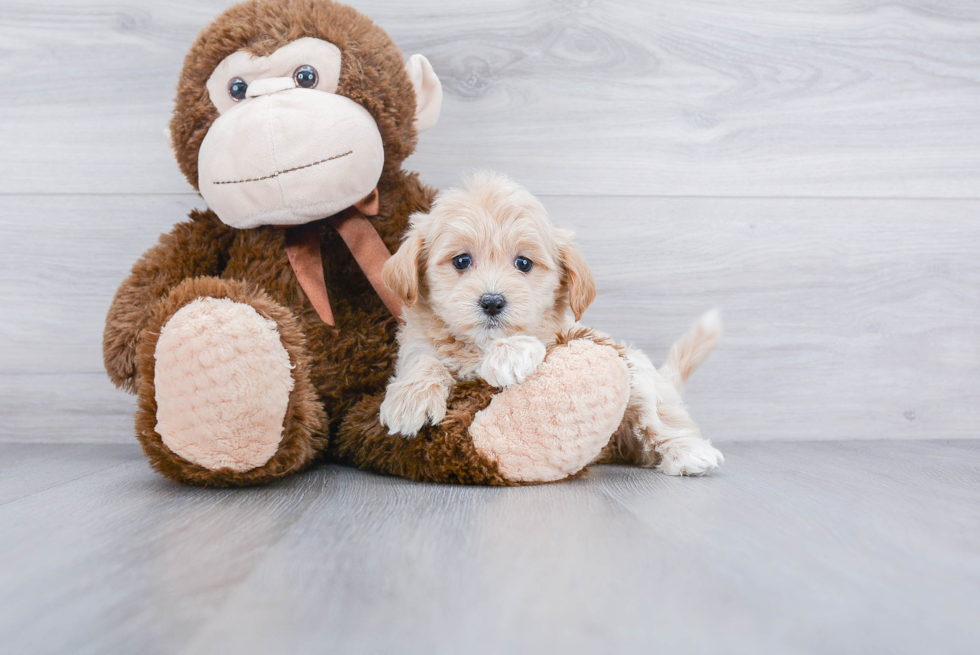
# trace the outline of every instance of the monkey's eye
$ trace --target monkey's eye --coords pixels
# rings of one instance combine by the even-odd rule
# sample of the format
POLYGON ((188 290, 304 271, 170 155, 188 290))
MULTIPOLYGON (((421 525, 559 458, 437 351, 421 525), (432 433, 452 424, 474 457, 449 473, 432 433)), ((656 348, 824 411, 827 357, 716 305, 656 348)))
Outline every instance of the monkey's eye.
POLYGON ((248 85, 242 78, 236 77, 229 82, 228 91, 230 95, 237 103, 245 98, 248 85))
POLYGON ((529 272, 533 266, 533 262, 529 259, 523 256, 517 256, 514 261, 514 265, 517 269, 523 273, 529 272))
POLYGON ((317 85, 318 79, 317 71, 311 66, 307 65, 303 65, 296 69, 293 76, 297 86, 304 88, 313 88, 317 85))
POLYGON ((452 259, 452 263, 455 269, 460 271, 464 270, 470 266, 472 262, 471 256, 468 254, 460 254, 452 259))

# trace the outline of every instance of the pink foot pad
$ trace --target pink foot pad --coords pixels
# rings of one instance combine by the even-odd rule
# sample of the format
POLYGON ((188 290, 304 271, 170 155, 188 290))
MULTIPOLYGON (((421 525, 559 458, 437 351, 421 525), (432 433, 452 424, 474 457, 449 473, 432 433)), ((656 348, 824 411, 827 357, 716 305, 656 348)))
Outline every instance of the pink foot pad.
POLYGON ((261 316, 249 305, 226 299, 202 298, 188 304, 174 314, 162 329, 155 351, 155 394, 157 405, 157 431, 168 448, 182 458, 211 470, 226 469, 241 473, 262 466, 275 454, 283 435, 283 424, 294 382, 288 353, 281 343, 275 322, 261 316))
POLYGON ((515 482, 547 482, 563 479, 580 471, 598 456, 620 424, 629 398, 629 376, 626 364, 613 348, 582 339, 554 349, 533 375, 522 384, 506 389, 494 397, 490 405, 475 416, 469 433, 477 450, 496 463, 503 476, 515 482))

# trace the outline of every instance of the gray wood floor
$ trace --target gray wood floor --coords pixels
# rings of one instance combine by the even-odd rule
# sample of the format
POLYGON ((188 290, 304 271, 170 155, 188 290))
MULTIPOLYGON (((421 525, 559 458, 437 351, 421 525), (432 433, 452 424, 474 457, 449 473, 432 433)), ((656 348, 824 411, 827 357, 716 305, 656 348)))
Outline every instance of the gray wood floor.
POLYGON ((670 479, 650 471, 604 466, 571 483, 507 490, 427 486, 326 466, 266 488, 220 492, 177 487, 151 472, 133 442, 131 398, 111 387, 101 366, 100 338, 105 311, 133 261, 201 201, 176 171, 163 135, 181 62, 192 39, 231 0, 0 0, 0 597, 0 653, 429 652, 977 653, 980 642, 980 121, 980 4, 973 0, 724 1, 720 0, 355 0, 406 52, 427 54, 447 90, 441 119, 406 165, 442 188, 473 166, 507 171, 543 199, 557 224, 576 229, 600 292, 585 321, 641 345, 657 361, 697 313, 716 305, 726 316, 726 337, 689 385, 688 400, 703 430, 729 458, 709 479, 670 479))
POLYGON ((595 467, 585 479, 563 484, 511 489, 427 486, 336 467, 322 467, 269 487, 243 490, 202 490, 176 486, 151 473, 134 445, 0 444, 0 651, 7 653, 539 653, 683 652, 732 653, 976 653, 980 630, 980 441, 893 442, 727 443, 727 465, 710 478, 680 479, 626 467, 595 467))

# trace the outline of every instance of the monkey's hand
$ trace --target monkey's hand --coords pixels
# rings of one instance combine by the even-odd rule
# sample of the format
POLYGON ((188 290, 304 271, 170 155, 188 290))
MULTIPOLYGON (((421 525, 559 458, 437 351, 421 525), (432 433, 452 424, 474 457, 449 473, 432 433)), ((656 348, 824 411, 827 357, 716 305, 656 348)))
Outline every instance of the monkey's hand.
POLYGON ((524 382, 544 360, 546 353, 545 345, 538 338, 522 335, 517 335, 495 341, 488 349, 481 363, 479 374, 484 380, 493 386, 503 388, 524 382))
POLYGON ((389 434, 399 434, 408 438, 414 437, 427 422, 437 426, 446 415, 448 397, 453 385, 453 378, 443 366, 434 360, 418 362, 407 370, 395 376, 388 385, 385 398, 380 408, 380 422, 389 429, 389 434))

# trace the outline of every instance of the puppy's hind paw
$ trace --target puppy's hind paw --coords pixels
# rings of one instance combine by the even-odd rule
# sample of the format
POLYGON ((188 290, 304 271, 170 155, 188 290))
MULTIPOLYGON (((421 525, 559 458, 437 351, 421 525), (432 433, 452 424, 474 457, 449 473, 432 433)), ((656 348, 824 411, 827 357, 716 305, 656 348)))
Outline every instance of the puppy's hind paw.
POLYGON ((706 440, 683 442, 671 442, 658 446, 657 450, 661 456, 661 460, 657 468, 662 472, 668 475, 689 476, 700 476, 712 471, 724 462, 724 456, 706 440))

